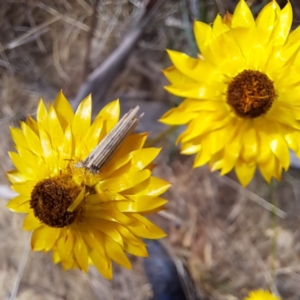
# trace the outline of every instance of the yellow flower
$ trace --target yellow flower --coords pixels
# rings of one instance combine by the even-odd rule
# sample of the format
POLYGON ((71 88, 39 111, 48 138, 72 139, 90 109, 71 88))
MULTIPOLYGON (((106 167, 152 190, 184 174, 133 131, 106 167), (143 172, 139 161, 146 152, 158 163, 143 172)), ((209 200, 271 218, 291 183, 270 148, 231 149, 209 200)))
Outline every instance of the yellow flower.
POLYGON ((257 166, 268 183, 273 177, 279 180, 283 169, 288 170, 290 162, 289 149, 292 149, 300 157, 300 60, 300 27, 290 33, 292 21, 292 8, 290 2, 281 10, 276 1, 272 1, 263 8, 255 21, 245 0, 240 0, 233 15, 227 14, 223 19, 218 15, 211 26, 201 22, 195 22, 194 27, 195 38, 201 54, 196 59, 175 51, 168 51, 173 65, 163 71, 171 84, 165 89, 175 95, 186 98, 179 106, 168 111, 161 119, 163 123, 174 125, 187 124, 187 129, 177 138, 181 145, 181 153, 189 155, 197 153, 194 164, 194 168, 209 163, 212 171, 221 169, 222 176, 234 168, 241 183, 246 186, 252 178, 257 166))
POLYGON ((161 179, 151 176, 152 162, 161 150, 158 148, 143 148, 148 133, 131 134, 127 137, 108 163, 96 173, 85 168, 80 164, 96 146, 118 122, 120 110, 119 101, 114 101, 105 106, 91 124, 91 97, 84 98, 75 113, 61 92, 48 110, 41 99, 37 111, 37 121, 28 116, 27 122, 21 122, 21 128, 10 128, 17 152, 9 152, 10 157, 16 169, 7 173, 13 190, 20 194, 10 201, 7 207, 13 211, 27 214, 23 224, 23 230, 33 230, 31 244, 34 251, 53 251, 53 259, 55 263, 61 262, 64 269, 77 268, 87 272, 90 264, 95 266, 106 278, 112 278, 112 260, 127 268, 131 268, 131 264, 124 252, 143 257, 147 256, 147 249, 141 238, 156 239, 166 236, 164 232, 143 216, 145 214, 162 210, 166 200, 158 196, 168 189, 169 183, 161 179))
POLYGON ((280 300, 280 298, 279 298, 268 291, 265 291, 261 289, 260 290, 252 291, 249 293, 248 297, 243 300, 280 300))

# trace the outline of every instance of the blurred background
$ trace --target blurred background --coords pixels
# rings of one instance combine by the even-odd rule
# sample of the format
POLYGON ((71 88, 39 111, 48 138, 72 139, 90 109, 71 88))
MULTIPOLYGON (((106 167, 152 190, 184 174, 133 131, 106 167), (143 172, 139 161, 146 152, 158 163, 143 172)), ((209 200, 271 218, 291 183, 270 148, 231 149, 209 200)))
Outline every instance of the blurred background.
MULTIPOLYGON (((137 104, 146 113, 136 130, 150 131, 152 138, 166 128, 156 121, 167 109, 179 103, 180 99, 168 94, 162 87, 168 83, 160 71, 171 64, 165 51, 166 47, 196 56, 197 52, 192 30, 194 18, 211 23, 217 13, 232 12, 238 0, 117 0, 1 0, 0 8, 0 184, 8 184, 4 174, 11 166, 6 152, 14 148, 9 135, 9 126, 15 126, 29 114, 34 114, 39 98, 52 101, 61 88, 75 109, 82 97, 92 92, 95 113, 109 101, 120 98, 123 113, 137 104)), ((165 229, 169 236, 157 245, 163 250, 156 251, 154 245, 149 245, 150 253, 157 257, 168 257, 168 263, 157 264, 175 277, 177 271, 187 299, 218 300, 243 299, 250 289, 271 287, 286 300, 300 300, 300 174, 298 169, 291 168, 283 177, 282 182, 275 182, 276 209, 269 202, 269 187, 258 173, 247 189, 243 189, 236 181, 234 173, 222 178, 205 167, 192 170, 193 157, 183 157, 173 145, 178 131, 158 145, 165 147, 154 172, 174 185, 165 196, 169 201, 166 211, 150 218, 165 229), (277 220, 271 217, 271 211, 275 214, 277 220)), ((155 272, 146 261, 146 273, 141 259, 130 257, 133 264, 132 272, 115 266, 115 278, 109 283, 92 267, 87 275, 78 271, 63 272, 61 265, 52 265, 51 255, 29 251, 28 243, 29 233, 21 230, 23 217, 6 211, 7 193, 0 193, 0 299, 9 299, 21 267, 24 271, 16 299, 47 300, 60 299, 143 300, 152 299, 153 292, 145 273, 152 278, 155 272)), ((294 28, 300 23, 300 0, 291 0, 294 11, 294 28)), ((255 16, 268 1, 263 0, 248 1, 255 16)), ((279 0, 282 8, 287 1, 279 0)))

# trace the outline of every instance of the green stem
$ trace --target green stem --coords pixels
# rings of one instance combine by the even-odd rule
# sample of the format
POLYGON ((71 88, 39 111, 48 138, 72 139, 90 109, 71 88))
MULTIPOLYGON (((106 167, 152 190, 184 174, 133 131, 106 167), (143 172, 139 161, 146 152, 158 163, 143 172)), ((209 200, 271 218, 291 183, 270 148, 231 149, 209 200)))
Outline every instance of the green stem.
POLYGON ((163 131, 158 134, 152 139, 146 142, 145 146, 148 147, 150 147, 156 145, 160 142, 164 140, 167 136, 176 131, 177 127, 178 126, 169 126, 163 131))

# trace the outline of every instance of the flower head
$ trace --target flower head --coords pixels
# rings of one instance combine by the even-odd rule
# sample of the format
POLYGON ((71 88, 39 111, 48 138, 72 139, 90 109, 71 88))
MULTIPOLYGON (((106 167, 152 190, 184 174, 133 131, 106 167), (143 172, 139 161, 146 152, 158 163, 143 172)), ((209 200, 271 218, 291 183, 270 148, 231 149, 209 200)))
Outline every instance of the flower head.
POLYGON ((260 289, 261 290, 251 291, 248 296, 248 297, 243 300, 281 300, 276 296, 271 293, 271 292, 260 289))
POLYGON ((144 217, 145 214, 161 210, 167 201, 159 196, 170 187, 168 182, 150 175, 153 168, 152 162, 161 150, 154 148, 143 148, 148 133, 129 134, 107 163, 97 172, 87 168, 81 163, 118 122, 120 109, 118 101, 114 101, 105 106, 91 124, 91 98, 88 97, 82 101, 75 113, 61 92, 48 110, 41 99, 37 111, 37 121, 29 116, 26 122, 21 122, 21 128, 10 128, 17 152, 9 152, 10 157, 16 169, 7 173, 13 188, 19 195, 10 201, 7 207, 13 211, 27 214, 23 224, 23 230, 33 230, 31 244, 33 250, 47 252, 52 250, 54 263, 62 262, 64 269, 77 268, 86 271, 91 263, 107 278, 112 278, 112 260, 129 269, 131 265, 124 252, 139 256, 147 256, 147 249, 141 238, 156 239, 165 236, 164 232, 144 217))
POLYGON ((171 84, 165 89, 175 95, 186 98, 179 106, 170 110, 161 118, 162 122, 172 125, 187 125, 186 130, 177 138, 181 145, 181 153, 189 155, 197 153, 193 167, 198 167, 208 163, 212 171, 221 170, 222 176, 234 168, 238 178, 243 185, 247 185, 253 177, 257 165, 267 182, 273 177, 279 180, 283 169, 288 170, 290 162, 289 149, 292 149, 300 157, 300 91, 300 27, 290 33, 292 21, 292 8, 289 1, 282 10, 274 0, 265 6, 255 20, 245 0, 240 0, 233 15, 227 14, 223 19, 218 15, 211 26, 201 22, 195 22, 194 27, 195 38, 201 54, 196 59, 175 51, 168 51, 173 65, 163 71, 171 84))

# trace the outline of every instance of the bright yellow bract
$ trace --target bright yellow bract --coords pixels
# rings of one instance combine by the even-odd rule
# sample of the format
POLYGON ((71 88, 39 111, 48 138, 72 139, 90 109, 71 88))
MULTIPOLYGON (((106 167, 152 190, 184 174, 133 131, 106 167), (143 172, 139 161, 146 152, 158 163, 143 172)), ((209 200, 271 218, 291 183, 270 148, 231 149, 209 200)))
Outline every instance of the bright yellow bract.
POLYGON ((160 195, 167 190, 170 184, 164 180, 151 176, 152 162, 161 150, 158 148, 143 148, 148 133, 130 134, 110 160, 96 175, 77 164, 84 159, 118 122, 120 110, 119 101, 114 101, 105 106, 91 124, 91 97, 84 98, 75 113, 61 92, 48 110, 41 99, 37 111, 37 121, 28 116, 27 122, 21 122, 21 128, 10 128, 17 152, 8 153, 16 169, 7 173, 13 188, 19 195, 10 201, 7 207, 13 211, 27 214, 22 228, 33 231, 31 243, 33 251, 53 251, 53 262, 62 264, 65 269, 76 268, 86 271, 91 263, 107 278, 112 278, 112 260, 125 267, 130 268, 131 264, 124 252, 143 257, 147 255, 147 249, 141 238, 156 239, 164 237, 165 233, 143 216, 145 214, 161 210, 166 202, 160 195))
POLYGON ((212 171, 221 170, 222 176, 234 168, 241 183, 246 186, 252 178, 257 166, 268 183, 273 177, 279 180, 283 169, 288 170, 290 163, 289 149, 291 149, 300 157, 300 38, 300 27, 290 33, 292 21, 292 8, 290 2, 281 10, 276 1, 272 1, 264 7, 255 21, 248 6, 244 0, 240 0, 233 15, 227 14, 223 19, 218 15, 212 26, 196 21, 194 27, 195 38, 201 54, 197 59, 176 51, 167 51, 174 66, 163 70, 171 84, 165 89, 175 95, 186 98, 179 106, 170 110, 161 118, 161 122, 172 125, 187 125, 186 129, 178 138, 182 148, 182 153, 189 155, 197 153, 193 167, 198 167, 208 163, 212 171))
POLYGON ((280 300, 280 298, 279 298, 268 291, 266 291, 259 289, 261 290, 251 291, 248 296, 248 297, 243 300, 280 300))

